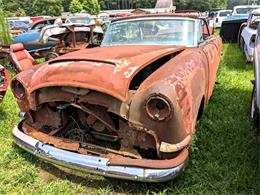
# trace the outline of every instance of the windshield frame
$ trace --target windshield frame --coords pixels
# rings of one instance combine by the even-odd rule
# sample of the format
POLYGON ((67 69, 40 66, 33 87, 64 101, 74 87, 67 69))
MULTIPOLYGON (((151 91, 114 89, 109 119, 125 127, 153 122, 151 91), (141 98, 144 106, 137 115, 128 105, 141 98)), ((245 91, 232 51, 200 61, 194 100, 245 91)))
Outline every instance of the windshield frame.
MULTIPOLYGON (((188 17, 170 16, 163 16, 149 17, 145 17, 145 16, 143 17, 132 18, 126 19, 121 19, 117 21, 111 22, 108 27, 107 30, 108 31, 112 25, 117 24, 128 22, 139 21, 143 21, 160 20, 177 20, 190 21, 194 22, 194 30, 193 45, 189 46, 185 46, 184 44, 183 46, 187 47, 191 48, 193 47, 197 47, 198 45, 197 37, 197 33, 198 29, 197 28, 198 24, 201 19, 192 18, 188 17)), ((101 47, 109 47, 109 45, 103 45, 104 39, 105 41, 105 36, 107 36, 107 33, 105 33, 103 40, 101 44, 101 47)), ((121 44, 115 44, 110 46, 121 46, 121 44)), ((172 46, 182 46, 182 45, 173 45, 172 46)), ((172 45, 165 45, 166 46, 171 46, 172 45)), ((123 45, 129 45, 127 44, 122 44, 123 45)), ((161 46, 165 46, 163 45, 161 45, 161 46)), ((133 44, 128 44, 131 45, 133 44)), ((142 44, 137 44, 140 45, 142 44)))

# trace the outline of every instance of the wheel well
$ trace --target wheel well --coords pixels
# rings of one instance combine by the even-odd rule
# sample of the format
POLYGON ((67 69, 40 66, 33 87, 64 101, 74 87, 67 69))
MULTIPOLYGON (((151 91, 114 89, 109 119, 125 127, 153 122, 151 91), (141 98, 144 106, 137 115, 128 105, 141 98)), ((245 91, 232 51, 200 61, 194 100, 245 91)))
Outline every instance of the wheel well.
POLYGON ((203 97, 200 104, 199 111, 198 109, 197 121, 200 120, 200 119, 202 116, 204 109, 205 102, 204 104, 205 100, 205 98, 203 95, 203 97))

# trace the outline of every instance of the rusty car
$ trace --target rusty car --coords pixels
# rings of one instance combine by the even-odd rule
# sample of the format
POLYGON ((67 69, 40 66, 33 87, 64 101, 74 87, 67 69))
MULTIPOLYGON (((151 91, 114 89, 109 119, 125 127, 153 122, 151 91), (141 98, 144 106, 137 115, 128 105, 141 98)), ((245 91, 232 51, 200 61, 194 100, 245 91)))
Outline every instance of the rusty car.
POLYGON ((0 64, 0 102, 2 101, 5 95, 10 81, 9 76, 9 74, 6 68, 0 64))
POLYGON ((52 25, 47 25, 50 23, 40 23, 42 22, 51 20, 51 19, 47 20, 41 21, 32 26, 32 29, 18 36, 14 39, 13 44, 22 43, 27 51, 35 58, 40 58, 44 57, 48 60, 51 58, 48 56, 56 56, 79 49, 84 48, 84 46, 91 45, 91 40, 98 42, 103 39, 103 32, 102 28, 92 23, 86 24, 91 20, 87 18, 76 18, 67 18, 67 20, 64 18, 56 18, 56 20, 52 19, 52 25), (77 23, 71 23, 75 21, 77 23))
POLYGON ((93 173, 105 176, 147 182, 163 182, 172 179, 181 173, 188 164, 189 149, 197 122, 202 115, 204 106, 208 103, 213 91, 222 49, 222 42, 220 37, 211 35, 206 21, 195 14, 174 14, 151 14, 130 16, 113 20, 109 26, 100 47, 85 49, 64 55, 21 72, 12 79, 11 88, 20 108, 21 121, 13 130, 14 141, 17 145, 40 158, 57 166, 66 168, 85 173, 93 173))

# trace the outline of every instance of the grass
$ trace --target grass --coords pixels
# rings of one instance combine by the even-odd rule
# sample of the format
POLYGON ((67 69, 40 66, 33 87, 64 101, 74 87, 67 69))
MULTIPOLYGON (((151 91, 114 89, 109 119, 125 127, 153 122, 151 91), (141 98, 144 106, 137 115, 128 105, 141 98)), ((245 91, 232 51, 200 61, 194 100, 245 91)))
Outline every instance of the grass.
POLYGON ((224 44, 222 61, 218 72, 217 83, 214 93, 209 105, 206 108, 203 116, 199 124, 195 138, 190 151, 190 164, 185 172, 174 180, 166 183, 156 184, 141 183, 104 178, 99 176, 92 175, 88 175, 84 178, 65 173, 50 165, 46 164, 15 146, 12 141, 11 129, 19 120, 17 116, 18 109, 14 98, 9 90, 4 100, 0 105, 0 190, 0 194, 115 194, 120 194, 124 193, 135 194, 248 194, 260 194, 259 149, 258 147, 259 139, 256 135, 256 131, 251 127, 249 120, 249 115, 250 101, 252 86, 250 82, 253 78, 253 70, 252 65, 245 65, 245 61, 242 53, 236 44, 224 44))

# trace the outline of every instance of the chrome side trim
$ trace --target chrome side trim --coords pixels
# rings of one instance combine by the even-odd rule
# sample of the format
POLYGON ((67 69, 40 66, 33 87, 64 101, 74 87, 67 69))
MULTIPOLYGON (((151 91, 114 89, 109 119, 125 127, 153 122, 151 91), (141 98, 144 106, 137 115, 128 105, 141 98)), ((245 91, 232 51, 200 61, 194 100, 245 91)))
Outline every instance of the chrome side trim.
POLYGON ((109 177, 117 178, 122 179, 135 180, 143 182, 164 182, 172 179, 179 175, 183 171, 187 165, 187 160, 182 164, 179 165, 179 166, 168 169, 157 169, 122 166, 113 166, 109 165, 109 159, 105 158, 92 156, 88 155, 84 155, 59 149, 49 145, 41 142, 25 134, 16 126, 15 126, 13 130, 13 136, 16 144, 25 150, 42 159, 51 163, 67 168, 77 171, 85 173, 92 173, 109 177))

